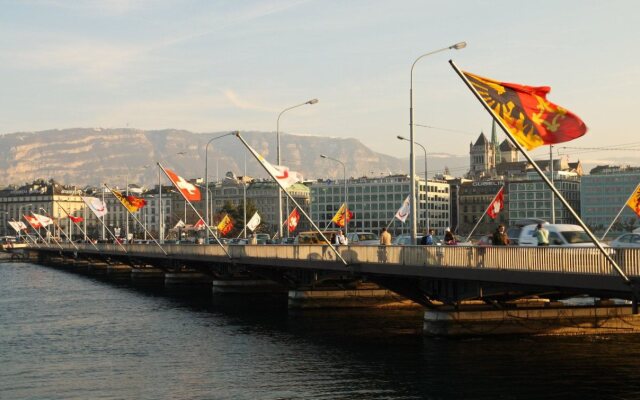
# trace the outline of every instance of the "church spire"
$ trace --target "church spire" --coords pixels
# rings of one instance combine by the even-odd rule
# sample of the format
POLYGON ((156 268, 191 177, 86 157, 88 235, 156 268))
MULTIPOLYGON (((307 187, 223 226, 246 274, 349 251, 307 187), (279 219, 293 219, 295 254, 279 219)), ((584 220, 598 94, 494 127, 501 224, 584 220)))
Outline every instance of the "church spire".
POLYGON ((493 119, 492 128, 491 141, 491 145, 494 151, 495 162, 494 165, 497 165, 496 166, 501 163, 501 155, 497 138, 497 134, 496 123, 493 119))

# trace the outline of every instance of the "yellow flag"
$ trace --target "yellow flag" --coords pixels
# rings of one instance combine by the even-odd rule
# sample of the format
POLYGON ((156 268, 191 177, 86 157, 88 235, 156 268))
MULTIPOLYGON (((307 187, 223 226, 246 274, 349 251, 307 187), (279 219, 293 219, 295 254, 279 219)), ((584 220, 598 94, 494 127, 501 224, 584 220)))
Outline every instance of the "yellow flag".
POLYGON ((640 218, 640 183, 636 188, 634 192, 627 202, 627 206, 630 207, 640 218))

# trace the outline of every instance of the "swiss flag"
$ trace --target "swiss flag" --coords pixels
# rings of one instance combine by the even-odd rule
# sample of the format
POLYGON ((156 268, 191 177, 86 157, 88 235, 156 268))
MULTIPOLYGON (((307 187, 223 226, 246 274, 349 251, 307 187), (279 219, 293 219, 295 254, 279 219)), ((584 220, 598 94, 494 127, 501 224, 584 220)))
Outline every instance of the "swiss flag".
POLYGON ((166 173, 174 185, 184 196, 187 200, 192 201, 201 201, 201 195, 199 189, 194 185, 172 171, 165 168, 166 173))
POLYGON ((194 229, 197 230, 204 230, 205 228, 205 223, 203 219, 201 217, 196 223, 194 226, 194 229))
POLYGON ((299 212, 298 211, 296 207, 291 213, 288 218, 288 223, 287 221, 289 232, 293 232, 296 228, 300 218, 299 212))
POLYGON ((495 219, 500 211, 504 208, 504 187, 502 187, 492 202, 489 206, 487 210, 487 214, 493 219, 495 219))
POLYGON ((40 223, 36 217, 25 215, 23 215, 24 219, 35 229, 38 229, 42 227, 41 223, 40 223))

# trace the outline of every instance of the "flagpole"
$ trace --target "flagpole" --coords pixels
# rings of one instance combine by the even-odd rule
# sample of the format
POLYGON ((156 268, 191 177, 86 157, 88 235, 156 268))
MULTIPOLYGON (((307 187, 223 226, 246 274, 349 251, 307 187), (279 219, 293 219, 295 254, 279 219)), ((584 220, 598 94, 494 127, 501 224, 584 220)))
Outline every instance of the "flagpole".
POLYGON ((492 204, 494 203, 500 193, 500 192, 504 190, 504 184, 494 197, 487 208, 486 208, 484 212, 476 224, 467 237, 465 241, 465 243, 469 241, 473 233, 487 213, 492 204))
MULTIPOLYGON (((36 246, 36 247, 40 248, 40 247, 35 239, 32 238, 27 231, 26 226, 25 227, 25 233, 29 238, 36 246)), ((17 221, 13 218, 12 217, 12 222, 17 223, 19 228, 19 222, 20 221, 17 221)), ((20 234, 20 231, 17 232, 20 234)))
MULTIPOLYGON (((122 244, 115 236, 112 231, 108 228, 104 222, 104 214, 101 219, 90 206, 89 207, 94 214, 97 218, 102 224, 103 230, 103 232, 107 231, 118 245, 120 246, 125 253, 127 253, 127 251, 122 244)), ((104 196, 104 188, 103 190, 103 198, 104 196)), ((88 205, 86 201, 83 199, 83 200, 88 205)), ((103 200, 103 205, 105 204, 103 200)))
POLYGON ((48 244, 41 235, 39 231, 39 230, 36 229, 26 217, 25 215, 22 216, 26 218, 25 219, 31 227, 36 233, 42 241, 46 246, 47 247, 51 247, 49 242, 48 244))
MULTIPOLYGON (((74 221, 70 218, 70 215, 64 207, 56 200, 54 200, 60 209, 62 209, 65 213, 70 221, 72 221, 75 226, 82 232, 85 238, 85 242, 87 240, 86 225, 86 206, 83 210, 85 211, 85 218, 84 216, 83 220, 85 223, 85 230, 84 230, 74 221)), ((100 251, 97 247, 93 242, 94 241, 90 241, 90 242, 97 251, 100 251)))
MULTIPOLYGON (((40 210, 44 211, 46 216, 52 220, 52 222, 57 229, 58 227, 59 232, 60 232, 65 235, 65 236, 76 250, 79 250, 79 248, 73 243, 69 237, 55 221, 56 220, 49 215, 48 215, 45 209, 41 207, 40 206, 40 210)), ((62 248, 60 245, 59 246, 62 248)))
MULTIPOLYGON (((584 222, 558 190, 550 181, 534 160, 529 155, 520 144, 513 136, 509 129, 505 126, 502 120, 495 114, 493 110, 476 90, 463 73, 458 68, 452 60, 448 60, 452 67, 471 91, 491 115, 513 144, 534 168, 540 177, 548 186, 584 230, 594 244, 626 283, 631 285, 634 292, 634 296, 639 294, 629 278, 622 270, 615 261, 606 251, 602 245, 587 226, 584 222)), ((637 305, 634 305, 634 314, 637 313, 637 305)))
MULTIPOLYGON (((194 212, 198 217, 200 219, 202 219, 209 233, 213 234, 212 235, 228 257, 233 258, 228 251, 211 229, 209 225, 202 217, 192 204, 186 197, 182 191, 178 187, 178 191, 194 212)), ((158 162, 157 164, 171 182, 175 185, 171 178, 162 165, 158 162)))
POLYGON ((251 148, 245 140, 241 136, 239 132, 234 135, 236 135, 241 142, 249 149, 256 159, 263 167, 272 177, 287 196, 308 220, 312 226, 321 236, 338 258, 343 262, 345 266, 348 266, 347 260, 346 262, 339 252, 330 242, 305 211, 291 195, 282 184, 281 182, 272 175, 271 171, 269 171, 260 159, 257 154, 253 152, 251 148))
MULTIPOLYGON (((48 232, 49 235, 61 250, 64 248, 60 245, 60 244, 50 232, 45 226, 45 231, 48 232)), ((31 215, 38 221, 41 226, 42 226, 42 222, 36 217, 34 212, 32 211, 31 210, 31 215)))
POLYGON ((640 187, 640 183, 639 183, 624 203, 622 207, 607 229, 602 236, 603 237, 599 240, 604 240, 604 239, 606 235, 612 227, 615 222, 627 206, 627 204, 629 201, 636 193, 640 187))
POLYGON ((125 205, 120 197, 115 194, 113 190, 105 183, 104 182, 104 186, 118 199, 120 203, 125 209, 128 213, 128 215, 130 214, 138 224, 142 226, 146 234, 147 232, 154 242, 162 251, 165 255, 166 256, 168 255, 166 251, 164 249, 158 242, 155 238, 154 236, 149 233, 144 225, 140 221, 125 205))

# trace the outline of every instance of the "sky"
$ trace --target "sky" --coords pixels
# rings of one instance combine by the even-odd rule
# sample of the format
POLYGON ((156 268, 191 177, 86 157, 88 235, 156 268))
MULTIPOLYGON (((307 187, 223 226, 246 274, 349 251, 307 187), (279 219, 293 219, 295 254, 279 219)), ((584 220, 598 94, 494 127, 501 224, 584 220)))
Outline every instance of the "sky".
MULTIPOLYGON (((452 58, 461 69, 498 80, 553 88, 547 98, 579 115, 590 129, 584 137, 557 147, 559 152, 568 153, 571 161, 588 158, 635 157, 629 148, 640 148, 640 139, 636 139, 635 122, 640 88, 639 1, 460 1, 284 0, 280 1, 102 0, 0 0, 0 133, 81 127, 160 129, 173 128, 197 132, 252 131, 276 131, 276 120, 282 110, 317 97, 320 102, 291 109, 280 117, 280 132, 358 139, 375 151, 398 157, 408 157, 408 143, 396 139, 397 135, 409 136, 409 93, 411 64, 421 55, 466 40, 466 49, 448 50, 422 58, 415 66, 413 75, 414 123, 435 128, 415 127, 414 138, 432 153, 468 154, 469 144, 483 131, 489 136, 492 120, 447 63, 452 58), (588 150, 616 146, 626 150, 618 151, 588 150)), ((533 156, 543 156, 549 148, 532 151, 533 156)))

